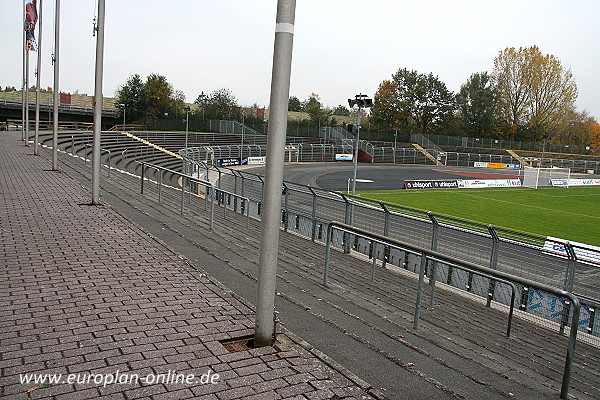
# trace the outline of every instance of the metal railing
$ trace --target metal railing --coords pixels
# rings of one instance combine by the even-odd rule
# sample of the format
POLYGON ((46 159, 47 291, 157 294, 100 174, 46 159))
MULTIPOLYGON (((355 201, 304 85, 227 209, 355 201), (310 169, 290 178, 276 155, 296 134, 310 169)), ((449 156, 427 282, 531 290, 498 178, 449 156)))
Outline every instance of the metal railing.
MULTIPOLYGON (((573 246, 564 243, 568 250, 565 258, 544 252, 544 238, 492 227, 412 209, 399 207, 305 186, 284 182, 281 221, 282 229, 331 245, 340 242, 338 248, 369 255, 373 260, 373 266, 379 261, 384 265, 389 264, 391 268, 401 268, 419 274, 421 297, 424 279, 428 275, 432 286, 432 302, 436 282, 441 281, 487 299, 487 303, 506 304, 511 310, 516 304, 527 315, 541 316, 557 327, 562 334, 570 324, 570 335, 565 372, 570 372, 575 345, 570 338, 577 338, 577 327, 596 338, 600 335, 595 313, 599 303, 592 295, 572 295, 573 287, 586 288, 576 284, 576 272, 581 273, 590 294, 597 294, 597 286, 589 284, 599 267, 579 261, 573 246), (518 275, 525 272, 519 265, 525 265, 531 270, 533 263, 550 264, 549 284, 518 275), (349 222, 351 208, 358 209, 352 222, 357 228, 331 221, 342 220, 349 222), (548 304, 539 305, 531 301, 539 294, 548 295, 548 304), (336 226, 342 235, 336 239, 329 230, 336 226), (483 260, 489 260, 489 268, 478 264, 483 260), (453 258, 453 253, 472 260, 453 258), (423 243, 431 243, 430 249, 423 249, 423 243), (564 289, 557 289, 551 285, 562 286, 564 277, 564 289), (515 303, 515 293, 520 293, 519 300, 515 303), (353 237, 344 239, 344 233, 353 237), (567 263, 566 271, 560 267, 567 263), (510 296, 505 292, 510 288, 510 296)), ((248 226, 251 215, 260 219, 264 181, 261 176, 227 168, 214 169, 218 174, 218 186, 208 180, 204 180, 160 166, 138 161, 141 166, 141 193, 148 196, 156 188, 158 202, 166 206, 179 205, 181 215, 187 210, 198 211, 197 202, 203 200, 205 212, 210 204, 210 230, 214 227, 215 205, 222 205, 224 219, 228 208, 246 216, 248 226), (170 174, 170 179, 165 183, 165 174, 170 174)), ((211 165, 200 163, 200 167, 213 172, 211 165)), ((568 393, 568 385, 563 378, 563 392, 568 393)), ((526 272, 538 277, 539 269, 526 272)), ((416 322, 421 299, 414 311, 416 322)), ((508 337, 512 319, 509 310, 508 337)), ((190 160, 184 160, 184 169, 189 166, 190 160)), ((376 278, 372 267, 372 279, 376 278)))
POLYGON ((208 181, 204 180, 160 166, 144 162, 138 162, 141 168, 140 179, 140 194, 148 194, 150 184, 156 185, 157 199, 159 204, 167 205, 176 203, 171 196, 171 202, 169 202, 166 195, 170 192, 177 191, 180 193, 179 200, 179 214, 184 215, 187 209, 198 211, 194 206, 194 200, 204 200, 204 210, 209 209, 209 221, 210 231, 214 230, 215 210, 215 206, 221 206, 223 209, 223 219, 227 218, 227 209, 246 216, 246 226, 249 227, 250 213, 250 201, 248 198, 229 191, 216 188, 214 184, 208 181), (179 188, 167 182, 165 182, 165 173, 170 175, 170 183, 176 178, 176 184, 179 184, 179 188), (155 171, 154 176, 149 175, 148 170, 155 171))
MULTIPOLYGON (((576 256, 591 250, 564 241, 549 244, 546 237, 539 236, 414 209, 403 207, 292 183, 285 182, 282 204, 282 228, 314 240, 317 235, 329 221, 336 220, 417 246, 429 246, 433 250, 492 268, 574 293, 582 298, 581 327, 592 336, 588 339, 594 343, 600 343, 600 326, 595 314, 597 300, 593 300, 600 289, 600 265, 592 259, 600 260, 600 252, 592 251, 585 257, 576 256), (556 246, 574 249, 558 254, 548 247, 556 246)), ((262 199, 263 178, 249 172, 222 167, 217 169, 204 162, 200 168, 215 175, 219 187, 248 197, 255 206, 255 217, 259 218, 262 199)), ((550 294, 537 293, 529 299, 527 311, 549 323, 564 324, 564 313, 560 301, 550 294)), ((486 298, 493 285, 480 285, 469 276, 458 276, 449 270, 438 278, 447 284, 486 298)), ((389 254, 384 262, 404 268, 412 262, 392 250, 388 250, 389 254)), ((361 251, 367 255, 373 250, 367 249, 361 251)))
MULTIPOLYGON (((338 222, 331 222, 328 227, 327 232, 323 278, 323 285, 328 286, 331 249, 337 242, 337 249, 345 250, 349 235, 362 238, 370 242, 373 248, 377 243, 385 248, 391 248, 420 257, 419 270, 419 276, 414 316, 414 330, 419 329, 420 312, 423 294, 426 268, 428 261, 432 261, 434 265, 440 263, 449 267, 459 268, 495 282, 509 285, 512 290, 509 307, 509 319, 507 331, 507 337, 510 335, 517 284, 522 286, 523 293, 528 293, 531 288, 548 293, 564 299, 571 313, 570 318, 570 329, 560 394, 561 399, 567 399, 572 372, 578 329, 580 309, 580 303, 577 297, 571 293, 521 277, 503 272, 445 255, 436 251, 416 246, 357 228, 338 222), (340 233, 335 241, 334 234, 335 230, 340 233)), ((434 301, 435 285, 435 277, 430 281, 432 296, 432 305, 434 301)), ((373 266, 377 260, 373 249, 373 266)), ((561 326, 561 335, 565 328, 561 326)), ((374 271, 371 278, 374 279, 374 271)), ((520 306, 524 306, 522 300, 520 306)))
MULTIPOLYGON (((340 220, 366 230, 419 246, 429 245, 431 249, 452 256, 457 256, 470 262, 487 265, 493 269, 530 279, 574 293, 581 298, 582 304, 580 323, 581 329, 590 335, 589 340, 597 344, 600 337, 600 325, 596 316, 596 309, 599 302, 596 298, 600 285, 598 278, 599 265, 577 256, 583 249, 565 242, 552 244, 568 250, 563 254, 555 254, 548 249, 546 238, 403 207, 396 206, 286 182, 282 204, 282 228, 314 240, 323 240, 323 229, 329 221, 340 220), (350 220, 350 209, 354 208, 354 219, 350 220)), ((207 174, 202 178, 213 183, 215 192, 220 190, 224 193, 221 202, 231 209, 243 209, 246 216, 260 219, 264 181, 261 176, 234 169, 213 167, 205 163, 199 163, 198 168, 207 174), (242 196, 245 200, 241 206, 242 196)), ((535 293, 526 299, 526 310, 533 316, 539 316, 549 323, 565 325, 565 310, 560 301, 550 294, 535 293)), ((482 284, 468 274, 458 275, 450 268, 439 274, 436 279, 484 298, 494 289, 492 284, 482 284)), ((396 267, 417 270, 415 262, 390 248, 384 262, 396 267)), ((148 160, 161 152, 146 146, 125 151, 126 159, 148 160)), ((183 179, 185 196, 182 209, 201 198, 195 189, 198 184, 183 179)), ((167 190, 162 178, 155 172, 154 180, 157 184, 159 201, 166 193, 179 192, 181 186, 173 185, 167 190)), ((190 160, 184 160, 184 174, 191 175, 194 171, 190 160)), ((71 139, 71 146, 83 146, 86 141, 85 135, 81 135, 76 143, 71 139)), ((181 194, 172 203, 181 205, 181 194)), ((366 254, 373 251, 367 247, 360 250, 366 254)), ((600 259, 600 255, 596 251, 592 258, 600 259)), ((127 138, 118 136, 117 141, 127 138)), ((205 196, 205 205, 210 200, 205 196)), ((176 175, 181 173, 169 170, 176 175)))
POLYGON ((429 141, 438 145, 468 148, 487 148, 506 149, 530 151, 543 152, 566 153, 571 154, 590 154, 590 150, 589 146, 568 145, 543 142, 529 142, 521 141, 486 138, 477 138, 461 136, 449 136, 430 134, 423 135, 429 141))

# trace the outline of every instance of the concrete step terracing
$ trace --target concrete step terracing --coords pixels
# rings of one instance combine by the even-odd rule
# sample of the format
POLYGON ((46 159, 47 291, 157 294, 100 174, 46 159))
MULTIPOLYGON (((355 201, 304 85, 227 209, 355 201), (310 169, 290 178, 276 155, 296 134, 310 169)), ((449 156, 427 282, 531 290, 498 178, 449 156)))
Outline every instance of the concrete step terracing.
MULTIPOLYGON (((321 286, 324 247, 294 235, 282 233, 277 308, 284 325, 376 387, 384 388, 390 398, 464 398, 471 399, 520 398, 535 399, 558 398, 566 341, 565 337, 522 321, 516 322, 511 339, 504 338, 506 315, 449 292, 438 292, 436 305, 427 308, 423 316, 423 330, 411 330, 415 291, 415 278, 387 269, 378 268, 376 282, 369 280, 370 263, 341 253, 334 254, 331 288, 321 286)), ((206 213, 200 208, 190 211, 184 216, 178 215, 177 191, 165 196, 170 206, 157 205, 155 199, 139 196, 135 177, 119 174, 103 184, 104 198, 131 219, 164 241, 168 245, 232 289, 237 294, 254 303, 257 274, 259 223, 252 220, 248 229, 245 220, 230 212, 226 220, 218 219, 214 233, 208 233, 206 213)), ((589 399, 600 397, 598 386, 598 350, 579 343, 571 394, 576 398, 589 399)), ((79 164, 74 164, 72 173, 79 174, 79 164)))

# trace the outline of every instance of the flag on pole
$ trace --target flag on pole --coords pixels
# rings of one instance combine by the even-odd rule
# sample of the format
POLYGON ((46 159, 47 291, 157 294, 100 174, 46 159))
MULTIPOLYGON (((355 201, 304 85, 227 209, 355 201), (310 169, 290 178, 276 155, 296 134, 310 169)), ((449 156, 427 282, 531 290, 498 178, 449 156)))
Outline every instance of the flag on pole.
POLYGON ((37 44, 35 40, 34 32, 38 17, 37 10, 37 0, 25 0, 25 11, 26 9, 24 28, 26 32, 26 51, 37 51, 37 44))

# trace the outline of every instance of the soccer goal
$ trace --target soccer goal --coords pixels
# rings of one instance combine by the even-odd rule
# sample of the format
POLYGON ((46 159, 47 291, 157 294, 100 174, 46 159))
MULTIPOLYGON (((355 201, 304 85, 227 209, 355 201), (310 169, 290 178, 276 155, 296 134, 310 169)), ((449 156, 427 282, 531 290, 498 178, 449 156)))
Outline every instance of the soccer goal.
POLYGON ((570 172, 570 168, 542 168, 525 166, 523 176, 522 186, 536 189, 540 186, 554 186, 567 187, 569 186, 570 172))

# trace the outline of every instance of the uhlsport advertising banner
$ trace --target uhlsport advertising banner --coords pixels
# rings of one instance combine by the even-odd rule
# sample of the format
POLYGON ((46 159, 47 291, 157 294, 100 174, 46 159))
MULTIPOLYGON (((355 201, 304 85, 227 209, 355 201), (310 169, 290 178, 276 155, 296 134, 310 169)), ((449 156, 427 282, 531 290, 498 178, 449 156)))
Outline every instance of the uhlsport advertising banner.
POLYGON ((458 180, 406 180, 404 183, 406 189, 438 189, 459 188, 458 180))
POLYGON ((487 180, 408 180, 404 182, 405 189, 431 189, 470 188, 489 188, 512 187, 519 187, 522 185, 520 179, 489 179, 487 180))

